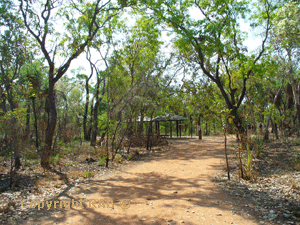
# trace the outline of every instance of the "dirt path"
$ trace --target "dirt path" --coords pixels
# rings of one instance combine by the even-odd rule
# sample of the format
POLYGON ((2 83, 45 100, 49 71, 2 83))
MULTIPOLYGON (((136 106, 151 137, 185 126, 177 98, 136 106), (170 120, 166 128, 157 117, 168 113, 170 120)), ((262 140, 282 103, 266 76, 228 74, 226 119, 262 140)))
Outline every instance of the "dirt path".
MULTIPOLYGON (((90 180, 79 186, 68 188, 56 201, 77 201, 81 199, 82 207, 68 210, 68 202, 61 208, 58 202, 55 210, 52 203, 49 211, 45 211, 46 205, 39 211, 35 208, 32 213, 33 217, 22 224, 84 224, 88 225, 103 224, 138 224, 193 224, 197 225, 216 224, 258 224, 257 220, 251 216, 246 214, 239 215, 232 213, 232 207, 234 200, 221 191, 218 185, 213 181, 215 173, 220 172, 225 166, 223 143, 223 137, 204 137, 204 140, 190 139, 172 139, 171 144, 171 149, 152 156, 142 161, 134 162, 117 172, 113 176, 90 180)), ((29 199, 27 203, 33 200, 29 199)))

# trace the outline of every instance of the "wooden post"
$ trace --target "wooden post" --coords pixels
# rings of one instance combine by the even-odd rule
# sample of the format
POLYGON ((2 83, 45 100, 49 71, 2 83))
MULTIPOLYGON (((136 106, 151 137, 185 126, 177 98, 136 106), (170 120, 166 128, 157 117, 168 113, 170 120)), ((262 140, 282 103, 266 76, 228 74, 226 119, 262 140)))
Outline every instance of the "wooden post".
POLYGON ((190 116, 190 120, 191 124, 190 131, 191 137, 192 139, 193 131, 193 126, 192 121, 193 123, 192 116, 190 116))
POLYGON ((166 120, 165 122, 165 136, 167 136, 167 124, 168 124, 166 120))
POLYGON ((201 115, 199 112, 198 125, 198 136, 199 140, 202 140, 202 136, 201 123, 201 115))
POLYGON ((179 135, 179 124, 178 126, 179 121, 177 119, 176 124, 177 138, 179 135))
POLYGON ((181 137, 181 130, 182 124, 179 125, 180 133, 180 139, 181 137))
POLYGON ((160 122, 158 120, 158 133, 160 136, 160 122))

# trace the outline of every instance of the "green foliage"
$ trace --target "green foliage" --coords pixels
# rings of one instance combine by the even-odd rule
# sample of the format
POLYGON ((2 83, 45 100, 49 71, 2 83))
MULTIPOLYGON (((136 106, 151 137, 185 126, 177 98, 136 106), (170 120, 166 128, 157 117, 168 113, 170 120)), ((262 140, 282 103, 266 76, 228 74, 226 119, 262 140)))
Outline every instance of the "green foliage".
POLYGON ((275 18, 273 22, 274 24, 273 34, 274 34, 276 40, 280 42, 280 43, 283 48, 300 47, 300 20, 299 16, 300 12, 300 7, 299 3, 293 1, 289 1, 291 2, 286 3, 277 13, 275 18))
POLYGON ((123 159, 124 160, 122 156, 122 154, 121 156, 118 152, 115 156, 115 162, 118 163, 122 163, 123 159))
POLYGON ((103 158, 100 158, 98 162, 100 166, 105 166, 106 164, 106 157, 101 157, 103 158))
POLYGON ((261 156, 260 155, 261 151, 265 148, 265 144, 264 141, 259 138, 254 138, 254 143, 253 147, 256 152, 256 156, 257 158, 261 156))
POLYGON ((244 176, 245 176, 244 179, 248 180, 253 179, 253 174, 252 161, 253 157, 248 144, 247 145, 247 156, 246 160, 243 156, 244 168, 243 166, 244 176))
POLYGON ((70 148, 62 148, 61 150, 61 154, 66 155, 72 152, 72 149, 70 148))
POLYGON ((50 164, 54 165, 55 166, 60 164, 61 156, 61 154, 56 154, 55 156, 50 159, 50 164))
POLYGON ((128 161, 132 159, 132 158, 131 154, 128 154, 126 160, 128 161))
POLYGON ((83 177, 86 178, 94 177, 94 173, 89 171, 90 172, 87 172, 83 173, 83 177))
POLYGON ((291 160, 289 162, 290 167, 292 170, 293 171, 300 171, 300 159, 299 155, 295 153, 292 157, 291 155, 291 160))
POLYGON ((26 160, 24 164, 26 166, 36 165, 39 164, 39 160, 35 159, 36 160, 26 160))
POLYGON ((28 147, 24 149, 25 159, 38 159, 39 157, 38 153, 37 152, 34 148, 30 147, 28 147))

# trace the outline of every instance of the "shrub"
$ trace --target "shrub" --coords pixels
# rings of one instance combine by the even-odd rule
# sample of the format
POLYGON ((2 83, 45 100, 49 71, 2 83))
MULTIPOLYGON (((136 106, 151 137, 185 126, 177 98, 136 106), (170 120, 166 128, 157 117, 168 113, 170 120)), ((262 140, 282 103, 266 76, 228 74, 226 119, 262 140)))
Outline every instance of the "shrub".
POLYGON ((50 159, 50 164, 54 165, 56 165, 54 166, 59 165, 60 160, 61 156, 60 154, 56 154, 55 156, 50 159))
POLYGON ((90 172, 87 172, 83 173, 84 178, 89 178, 94 176, 94 173, 89 171, 90 172))
POLYGON ((65 155, 70 153, 73 151, 69 148, 63 148, 62 150, 61 148, 61 153, 65 155))
POLYGON ((115 155, 115 162, 118 163, 122 163, 123 159, 123 158, 119 153, 115 155))
POLYGON ((106 165, 106 157, 101 157, 103 158, 100 158, 99 162, 98 160, 99 165, 104 166, 106 165))

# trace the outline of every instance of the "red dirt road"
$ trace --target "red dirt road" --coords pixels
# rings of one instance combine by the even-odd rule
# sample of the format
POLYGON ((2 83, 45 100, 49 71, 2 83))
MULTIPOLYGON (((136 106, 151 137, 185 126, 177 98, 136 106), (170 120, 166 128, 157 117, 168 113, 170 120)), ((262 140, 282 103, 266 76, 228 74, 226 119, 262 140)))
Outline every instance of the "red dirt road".
POLYGON ((169 150, 162 151, 139 161, 130 163, 112 175, 93 179, 86 183, 68 189, 57 199, 67 201, 82 201, 82 208, 66 210, 67 204, 61 210, 57 202, 57 209, 43 210, 34 210, 33 217, 22 224, 83 224, 87 225, 104 224, 128 224, 132 225, 153 224, 191 224, 196 225, 237 224, 244 225, 259 224, 255 218, 246 214, 239 215, 232 213, 232 204, 234 200, 222 191, 219 186, 214 180, 214 174, 219 173, 225 166, 223 137, 204 137, 204 140, 190 139, 173 139, 169 150))

